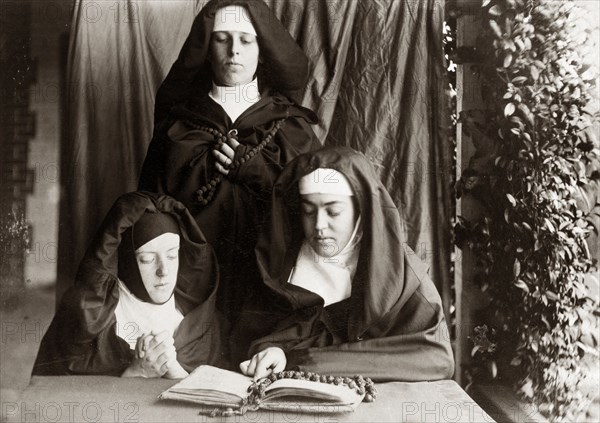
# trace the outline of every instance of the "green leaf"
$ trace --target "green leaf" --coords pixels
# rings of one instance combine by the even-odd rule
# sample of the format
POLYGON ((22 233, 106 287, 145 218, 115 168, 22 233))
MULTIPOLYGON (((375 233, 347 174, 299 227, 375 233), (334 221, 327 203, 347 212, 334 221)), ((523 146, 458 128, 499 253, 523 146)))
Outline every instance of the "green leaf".
POLYGON ((484 8, 488 6, 491 2, 491 0, 483 0, 482 7, 484 8))
POLYGON ((513 78, 511 82, 514 84, 520 84, 526 81, 527 81, 527 77, 523 76, 518 76, 514 78, 513 78))
POLYGON ((504 115, 507 117, 513 115, 516 109, 514 103, 510 102, 511 103, 507 103, 504 109, 504 115))
POLYGON ((539 345, 537 341, 533 340, 535 341, 532 341, 531 346, 532 350, 537 353, 539 349, 539 345))
POLYGON ((497 366, 495 361, 492 361, 488 362, 488 368, 493 379, 495 379, 497 376, 497 366))
POLYGON ((503 66, 504 68, 508 68, 512 63, 513 59, 513 55, 511 53, 507 53, 503 61, 503 66))
POLYGON ((530 69, 529 67, 531 77, 534 82, 538 80, 539 76, 539 71, 537 67, 535 66, 530 66, 530 69))
POLYGON ((515 37, 514 42, 519 50, 521 51, 525 50, 525 46, 522 40, 518 37, 519 36, 515 37))
POLYGON ((506 196, 511 205, 514 207, 516 206, 516 201, 514 197, 511 194, 507 193, 506 196))
MULTIPOLYGON (((504 21, 504 33, 509 36, 512 34, 512 19, 511 19, 508 17, 506 17, 504 21)), ((513 47, 514 49, 514 42, 511 37, 510 41, 511 41, 513 47)))
POLYGON ((530 290, 527 284, 523 281, 519 279, 515 282, 514 283, 515 286, 529 294, 530 290))
POLYGON ((501 7, 498 5, 494 5, 489 9, 489 13, 494 16, 498 16, 502 15, 503 11, 501 7))
POLYGON ((521 271, 521 265, 519 260, 517 259, 515 259, 513 266, 513 275, 514 277, 518 277, 520 275, 521 271))
POLYGON ((552 301, 558 301, 559 299, 558 295, 553 292, 554 291, 547 290, 545 293, 546 296, 552 301))
POLYGON ((499 25, 498 24, 495 20, 489 20, 489 24, 494 33, 498 38, 502 38, 503 36, 502 32, 499 25))
POLYGON ((528 377, 525 383, 521 386, 520 391, 528 398, 533 398, 534 396, 533 388, 532 384, 532 380, 528 377))
POLYGON ((544 218, 546 225, 546 226, 551 233, 557 232, 554 226, 551 221, 547 218, 544 218))

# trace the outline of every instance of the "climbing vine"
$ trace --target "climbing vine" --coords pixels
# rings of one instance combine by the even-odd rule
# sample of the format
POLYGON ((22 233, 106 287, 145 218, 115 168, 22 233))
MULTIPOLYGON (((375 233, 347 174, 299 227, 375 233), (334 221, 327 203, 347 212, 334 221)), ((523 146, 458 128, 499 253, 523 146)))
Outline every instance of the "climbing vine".
POLYGON ((482 9, 485 28, 478 42, 483 99, 489 110, 478 111, 486 125, 479 133, 488 143, 488 165, 465 170, 456 188, 459 195, 469 194, 478 199, 484 211, 483 218, 476 220, 459 219, 455 228, 456 244, 462 248, 468 245, 474 253, 478 270, 477 282, 490 300, 487 326, 478 329, 472 354, 495 373, 513 381, 520 395, 536 403, 552 420, 575 419, 585 406, 584 395, 578 388, 586 373, 581 361, 584 354, 598 350, 597 317, 599 299, 593 298, 585 282, 585 276, 593 266, 585 239, 595 229, 588 221, 598 208, 582 206, 589 198, 585 187, 598 186, 598 160, 600 153, 594 127, 598 122, 598 114, 590 112, 598 69, 585 63, 585 49, 589 42, 589 33, 576 28, 577 9, 572 2, 545 0, 484 0, 482 9))

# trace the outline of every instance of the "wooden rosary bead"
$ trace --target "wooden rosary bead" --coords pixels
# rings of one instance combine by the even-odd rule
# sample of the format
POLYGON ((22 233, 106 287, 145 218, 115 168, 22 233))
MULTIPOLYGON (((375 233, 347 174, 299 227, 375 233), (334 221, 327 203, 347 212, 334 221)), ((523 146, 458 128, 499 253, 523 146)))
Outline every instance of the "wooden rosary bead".
MULTIPOLYGON (((252 158, 263 149, 270 142, 285 120, 284 118, 276 121, 273 127, 267 134, 260 143, 245 154, 242 158, 231 163, 224 167, 228 170, 236 169, 252 158)), ((219 148, 230 139, 234 139, 237 141, 238 130, 234 128, 230 130, 226 135, 213 128, 201 125, 189 119, 183 122, 192 128, 206 132, 214 136, 217 144, 217 148, 219 148)), ((213 196, 217 185, 222 179, 222 175, 219 175, 196 191, 199 203, 204 206, 209 203, 213 196)), ((189 164, 191 165, 196 162, 194 160, 189 164)))

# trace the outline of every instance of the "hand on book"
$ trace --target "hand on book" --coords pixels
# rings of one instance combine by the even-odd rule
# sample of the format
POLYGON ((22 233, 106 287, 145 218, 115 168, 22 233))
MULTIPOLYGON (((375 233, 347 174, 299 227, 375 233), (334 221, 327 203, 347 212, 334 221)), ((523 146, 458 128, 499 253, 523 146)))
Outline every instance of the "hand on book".
POLYGON ((271 373, 284 371, 287 361, 284 351, 280 348, 276 347, 269 347, 253 356, 252 359, 240 363, 240 368, 243 374, 253 377, 255 381, 261 378, 269 376, 271 373))
MULTIPOLYGON (((141 377, 152 378, 163 377, 171 368, 178 376, 183 374, 173 364, 176 360, 176 354, 173 337, 166 331, 155 334, 153 332, 148 335, 145 334, 138 338, 135 351, 136 357, 132 363, 125 371, 121 377, 141 377)), ((182 371, 186 371, 181 368, 182 371)))

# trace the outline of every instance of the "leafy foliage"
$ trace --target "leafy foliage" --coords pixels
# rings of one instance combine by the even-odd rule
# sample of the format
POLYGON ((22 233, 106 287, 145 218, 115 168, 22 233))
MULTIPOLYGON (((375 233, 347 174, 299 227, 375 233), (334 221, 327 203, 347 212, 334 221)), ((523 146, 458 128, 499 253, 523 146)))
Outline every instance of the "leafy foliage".
POLYGON ((487 128, 479 134, 492 143, 490 166, 466 170, 456 190, 461 194, 468 193, 479 199, 485 209, 485 216, 477 221, 459 220, 455 229, 457 246, 470 246, 477 260, 479 285, 490 297, 491 323, 496 347, 482 354, 476 339, 474 351, 491 368, 514 381, 520 394, 533 401, 554 420, 575 419, 585 405, 584 396, 577 388, 584 375, 581 359, 586 351, 597 349, 599 340, 593 329, 598 300, 590 296, 583 277, 592 265, 585 240, 592 229, 588 222, 588 211, 581 207, 583 188, 599 175, 588 172, 600 155, 592 127, 599 116, 588 111, 598 71, 584 64, 581 47, 586 45, 588 33, 574 30, 574 3, 540 0, 484 0, 485 33, 478 42, 483 56, 481 66, 484 100, 493 110, 484 111, 487 128))

